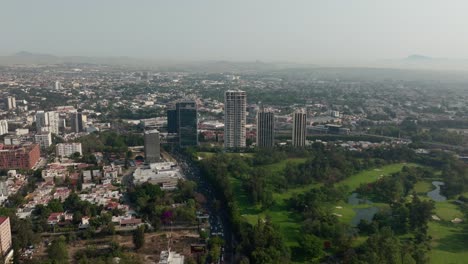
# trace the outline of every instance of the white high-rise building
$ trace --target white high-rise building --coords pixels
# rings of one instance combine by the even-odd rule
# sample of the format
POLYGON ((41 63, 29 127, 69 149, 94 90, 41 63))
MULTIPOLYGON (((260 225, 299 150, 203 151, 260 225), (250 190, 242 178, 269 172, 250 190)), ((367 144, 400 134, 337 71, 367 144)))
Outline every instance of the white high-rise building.
POLYGON ((55 84, 55 88, 56 90, 60 90, 62 87, 60 81, 56 81, 55 84))
POLYGON ((0 135, 3 135, 8 133, 8 124, 7 120, 0 120, 0 135))
POLYGON ((49 123, 49 132, 56 134, 60 134, 59 133, 60 120, 59 113, 52 111, 51 112, 47 112, 49 123))
POLYGON ((42 129, 49 126, 49 122, 48 115, 43 111, 37 111, 36 114, 35 119, 36 117, 36 129, 39 134, 40 132, 44 130, 42 129))
POLYGON ((49 132, 57 134, 59 133, 60 118, 58 113, 53 111, 47 112, 41 111, 37 111, 36 114, 36 128, 38 133, 46 131, 49 132))
POLYGON ((225 92, 224 115, 225 115, 224 138, 224 144, 225 148, 241 148, 246 146, 246 95, 245 91, 235 90, 229 90, 225 92))
POLYGON ((82 144, 80 143, 60 143, 56 145, 56 155, 59 157, 68 157, 77 152, 81 155, 82 155, 82 144))
POLYGON ((16 108, 16 98, 12 96, 7 96, 6 101, 7 110, 11 110, 16 108))
POLYGON ((306 117, 306 113, 303 111, 298 111, 293 114, 293 122, 292 141, 292 145, 296 147, 303 147, 305 146, 306 138, 307 124, 306 117))

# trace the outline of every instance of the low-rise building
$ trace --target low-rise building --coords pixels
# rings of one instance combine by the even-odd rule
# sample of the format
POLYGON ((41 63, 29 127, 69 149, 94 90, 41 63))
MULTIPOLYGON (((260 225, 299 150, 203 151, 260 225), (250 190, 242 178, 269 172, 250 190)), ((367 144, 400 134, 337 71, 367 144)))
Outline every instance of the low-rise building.
POLYGON ((56 145, 56 156, 61 157, 68 157, 75 153, 79 153, 81 157, 82 153, 82 144, 80 143, 60 143, 56 145))
POLYGON ((52 144, 52 139, 51 132, 42 132, 40 133, 35 135, 34 140, 35 138, 35 143, 39 144, 41 148, 47 148, 51 146, 52 144))
POLYGON ((172 162, 160 162, 158 163, 152 163, 149 165, 145 165, 136 169, 133 175, 134 184, 138 185, 147 182, 153 184, 160 185, 161 189, 168 190, 172 190, 176 189, 178 181, 183 178, 177 166, 172 162))
POLYGON ((50 225, 54 225, 63 223, 67 222, 71 222, 73 219, 73 214, 65 212, 54 212, 53 214, 52 212, 48 218, 47 223, 50 225))

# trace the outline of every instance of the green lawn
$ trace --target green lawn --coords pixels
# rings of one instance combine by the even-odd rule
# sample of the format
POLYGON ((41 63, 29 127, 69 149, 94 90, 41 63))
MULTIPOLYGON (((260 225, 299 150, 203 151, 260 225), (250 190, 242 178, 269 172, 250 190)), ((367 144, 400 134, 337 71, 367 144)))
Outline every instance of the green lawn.
MULTIPOLYGON (((460 224, 454 224, 449 221, 455 218, 464 218, 462 213, 459 209, 457 205, 453 203, 453 199, 441 202, 435 202, 435 213, 442 221, 429 221, 429 227, 428 234, 432 237, 430 257, 430 263, 435 264, 456 264, 467 263, 468 255, 468 246, 466 245, 468 236, 460 224)), ((434 188, 430 181, 419 181, 414 188, 421 199, 428 200, 427 192, 433 190, 434 188)))
MULTIPOLYGON (((247 194, 243 189, 241 180, 233 178, 231 180, 239 207, 241 216, 249 223, 254 224, 260 219, 264 218, 268 215, 276 225, 278 225, 285 239, 287 245, 290 247, 298 246, 298 239, 300 232, 300 220, 297 214, 288 211, 286 201, 296 193, 304 193, 316 186, 318 186, 313 184, 297 188, 293 188, 281 193, 274 193, 273 196, 275 203, 269 210, 263 210, 259 205, 254 205, 250 202, 247 194)), ((289 162, 297 164, 305 162, 306 158, 290 158, 274 164, 262 166, 270 173, 276 173, 282 171, 289 162)))
POLYGON ((440 217, 442 220, 449 221, 457 217, 459 218, 463 218, 463 214, 459 211, 458 206, 451 201, 446 201, 442 202, 436 202, 435 204, 436 208, 435 211, 436 215, 440 217))
POLYGON ((414 190, 418 195, 425 196, 427 197, 427 193, 435 188, 431 183, 432 182, 426 181, 419 181, 415 184, 414 189, 414 190))
MULTIPOLYGON (((209 158, 216 154, 217 153, 211 152, 197 152, 197 156, 200 158, 209 158)), ((231 155, 237 155, 245 157, 252 157, 253 155, 253 153, 226 153, 224 154, 231 155)))
POLYGON ((468 248, 465 239, 468 235, 458 223, 458 225, 447 221, 443 221, 437 222, 433 221, 429 223, 429 233, 432 237, 432 248, 430 258, 430 263, 435 264, 458 264, 467 263, 468 257, 468 248))
POLYGON ((306 158, 289 158, 284 160, 283 160, 280 162, 268 165, 262 166, 264 168, 270 172, 271 173, 281 172, 285 168, 288 163, 297 164, 304 163, 306 160, 306 158))
POLYGON ((388 165, 378 168, 366 170, 349 177, 346 179, 338 183, 337 186, 347 186, 350 192, 352 192, 362 184, 370 183, 377 181, 381 177, 388 176, 392 174, 400 171, 405 166, 418 166, 417 164, 409 163, 395 163, 397 164, 388 165))
MULTIPOLYGON (((285 238, 286 244, 290 247, 298 246, 298 240, 300 233, 300 220, 297 214, 289 212, 286 204, 287 200, 295 194, 305 193, 315 187, 321 186, 318 184, 312 184, 296 188, 292 188, 282 193, 274 193, 273 198, 276 204, 268 210, 263 210, 258 206, 252 205, 249 200, 248 196, 242 188, 241 181, 237 179, 231 178, 240 212, 244 219, 251 224, 255 224, 259 218, 263 218, 267 215, 271 217, 273 223, 277 224, 285 238)), ((403 166, 413 166, 416 164, 408 164, 401 163, 384 166, 376 170, 372 169, 354 175, 338 184, 344 186, 350 186, 349 190, 354 190, 362 183, 366 183, 374 181, 381 175, 388 175, 400 171, 403 166)), ((355 214, 354 208, 364 208, 372 206, 383 207, 388 205, 375 203, 371 205, 350 205, 343 201, 331 208, 332 212, 342 215, 340 218, 341 221, 349 223, 353 218, 355 214), (336 206, 341 206, 341 209, 336 208, 336 206)), ((305 159, 288 159, 278 163, 264 166, 268 171, 272 173, 280 171, 285 167, 288 162, 298 163, 305 162, 305 159)))
MULTIPOLYGON (((321 186, 318 184, 311 184, 297 188, 293 188, 281 193, 274 193, 273 197, 275 204, 271 209, 264 210, 259 206, 252 205, 249 200, 247 193, 243 190, 241 181, 237 179, 231 178, 234 189, 241 214, 248 223, 255 224, 260 219, 264 218, 268 215, 279 228, 285 240, 286 245, 292 249, 298 246, 298 240, 300 236, 301 221, 298 215, 289 211, 285 202, 295 194, 304 193, 315 187, 321 186)), ((429 233, 433 238, 433 248, 431 252, 431 263, 465 263, 468 258, 468 247, 463 243, 462 234, 462 230, 460 225, 452 224, 449 220, 462 216, 456 205, 449 201, 436 203, 435 213, 443 220, 439 222, 431 221, 429 225, 429 233)), ((339 186, 348 186, 348 190, 352 192, 362 183, 369 183, 375 181, 380 177, 390 175, 399 171, 405 166, 419 166, 415 164, 398 163, 381 167, 377 169, 372 169, 358 173, 337 184, 339 186)), ((360 208, 365 208, 371 206, 376 206, 380 208, 389 206, 386 204, 380 203, 352 205, 348 204, 343 200, 331 208, 331 212, 341 215, 340 221, 350 223, 356 213, 353 209, 360 208)), ((282 171, 288 162, 300 163, 305 161, 305 159, 288 159, 275 164, 263 166, 271 173, 282 171)), ((420 181, 415 186, 415 191, 425 199, 427 198, 426 193, 434 188, 429 181, 420 181)), ((366 239, 366 237, 358 237, 354 243, 356 246, 362 244, 366 239)), ((298 259, 298 255, 292 259, 298 259)))

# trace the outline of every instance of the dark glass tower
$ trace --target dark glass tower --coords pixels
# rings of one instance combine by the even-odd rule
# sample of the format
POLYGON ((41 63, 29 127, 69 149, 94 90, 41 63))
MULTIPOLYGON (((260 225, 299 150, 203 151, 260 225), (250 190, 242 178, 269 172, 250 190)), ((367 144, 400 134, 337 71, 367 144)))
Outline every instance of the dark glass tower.
POLYGON ((78 113, 72 113, 71 118, 71 126, 72 132, 78 133, 80 132, 84 132, 85 130, 85 121, 86 116, 80 112, 76 112, 78 113))
POLYGON ((168 110, 167 111, 167 127, 168 133, 176 133, 178 132, 178 128, 177 113, 176 109, 170 109, 168 110))
POLYGON ((179 134, 179 145, 182 147, 190 146, 194 146, 198 145, 198 134, 197 127, 198 123, 197 114, 197 104, 193 101, 186 101, 182 102, 178 102, 176 105, 177 118, 178 126, 177 130, 179 134))

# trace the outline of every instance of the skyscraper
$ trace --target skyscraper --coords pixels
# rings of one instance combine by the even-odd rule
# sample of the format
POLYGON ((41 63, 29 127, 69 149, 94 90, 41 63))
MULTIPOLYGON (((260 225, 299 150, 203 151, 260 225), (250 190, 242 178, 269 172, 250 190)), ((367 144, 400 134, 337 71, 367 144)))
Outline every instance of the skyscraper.
POLYGON ((16 98, 12 96, 7 96, 5 103, 7 108, 7 110, 11 110, 16 108, 16 98))
POLYGON ((60 81, 56 81, 55 84, 55 88, 56 90, 60 90, 62 87, 60 81))
POLYGON ((307 124, 306 117, 306 113, 303 111, 298 111, 293 114, 293 120, 292 141, 292 145, 296 147, 303 147, 305 146, 306 136, 307 124))
POLYGON ((49 122, 48 115, 43 111, 37 111, 35 116, 36 120, 36 127, 37 133, 39 133, 43 131, 44 129, 45 128, 49 126, 49 122))
POLYGON ((60 134, 59 133, 60 120, 59 113, 52 111, 48 112, 47 113, 47 114, 49 122, 49 132, 56 134, 60 134))
POLYGON ((157 130, 149 130, 144 132, 144 143, 145 161, 148 163, 154 163, 160 161, 160 142, 159 131, 157 130))
POLYGON ((179 144, 181 147, 190 146, 194 146, 198 145, 198 131, 197 106, 194 101, 186 101, 184 102, 178 102, 176 105, 177 118, 178 126, 177 130, 179 134, 179 144))
POLYGON ((270 111, 266 111, 262 108, 257 114, 257 136, 256 141, 257 147, 265 148, 269 148, 274 146, 274 126, 275 128, 274 119, 274 113, 270 111))
POLYGON ((38 133, 47 131, 53 133, 58 134, 59 132, 59 128, 60 120, 59 115, 58 113, 53 111, 47 112, 41 111, 37 111, 36 114, 36 129, 38 133))
POLYGON ((75 112, 77 113, 72 113, 71 118, 71 130, 76 133, 83 132, 85 131, 86 115, 80 112, 75 112))
POLYGON ((241 148, 246 146, 246 95, 245 91, 235 90, 229 90, 225 92, 225 96, 224 111, 225 116, 224 139, 224 144, 225 148, 241 148))
POLYGON ((8 133, 8 124, 7 120, 0 120, 0 136, 8 133))
POLYGON ((168 133, 177 133, 178 126, 177 115, 177 110, 175 109, 170 109, 168 110, 167 111, 167 127, 168 133))

